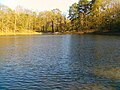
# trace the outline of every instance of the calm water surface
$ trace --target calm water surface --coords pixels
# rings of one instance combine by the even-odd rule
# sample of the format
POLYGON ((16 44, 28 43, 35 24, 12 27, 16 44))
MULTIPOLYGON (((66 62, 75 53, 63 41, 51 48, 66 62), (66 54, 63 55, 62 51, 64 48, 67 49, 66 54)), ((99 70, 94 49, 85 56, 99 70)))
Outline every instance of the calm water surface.
MULTIPOLYGON (((0 39, 0 90, 6 90, 11 89, 9 90, 15 89, 15 90, 19 89, 24 90, 108 90, 120 90, 120 80, 119 76, 118 79, 110 77, 105 74, 107 76, 101 76, 95 73, 94 71, 98 70, 109 70, 117 68, 118 72, 120 71, 120 37, 118 36, 88 35, 79 36, 81 35, 44 35, 38 36, 40 35, 36 35, 34 36, 1 36, 0 39)), ((114 77, 115 73, 116 72, 111 72, 114 77)))

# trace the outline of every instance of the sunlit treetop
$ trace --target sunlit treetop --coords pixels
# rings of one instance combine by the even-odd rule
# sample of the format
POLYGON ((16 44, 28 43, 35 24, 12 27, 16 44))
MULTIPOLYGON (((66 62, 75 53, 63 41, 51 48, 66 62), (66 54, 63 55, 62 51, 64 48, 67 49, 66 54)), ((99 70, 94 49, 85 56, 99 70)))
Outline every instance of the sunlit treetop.
POLYGON ((91 0, 86 0, 89 1, 93 1, 91 0))

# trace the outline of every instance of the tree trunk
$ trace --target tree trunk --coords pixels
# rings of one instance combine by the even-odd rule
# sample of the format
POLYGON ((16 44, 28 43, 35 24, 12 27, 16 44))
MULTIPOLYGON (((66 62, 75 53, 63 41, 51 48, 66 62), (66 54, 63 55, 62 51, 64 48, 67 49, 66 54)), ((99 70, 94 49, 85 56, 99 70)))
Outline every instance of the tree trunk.
POLYGON ((2 34, 3 32, 4 27, 3 18, 2 19, 2 34))
POLYGON ((54 33, 54 22, 52 20, 52 33, 54 33))
POLYGON ((14 35, 16 31, 16 15, 15 13, 15 17, 14 26, 14 35))

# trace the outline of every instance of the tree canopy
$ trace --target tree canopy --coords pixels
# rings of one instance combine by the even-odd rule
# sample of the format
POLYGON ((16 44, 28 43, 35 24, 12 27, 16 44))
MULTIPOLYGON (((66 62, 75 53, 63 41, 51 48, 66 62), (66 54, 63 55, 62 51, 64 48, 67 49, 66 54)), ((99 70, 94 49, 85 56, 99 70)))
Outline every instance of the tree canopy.
POLYGON ((16 7, 15 11, 5 5, 1 5, 0 3, 0 33, 6 33, 13 32, 11 33, 22 32, 28 32, 32 31, 43 32, 62 32, 71 31, 75 31, 79 32, 80 31, 85 32, 88 30, 94 30, 102 32, 105 31, 120 31, 120 1, 118 0, 79 0, 79 2, 78 3, 74 3, 70 6, 69 10, 69 14, 68 18, 64 15, 62 13, 59 9, 54 9, 50 11, 34 12, 30 10, 22 8, 21 6, 16 7))
POLYGON ((13 10, 6 6, 2 5, 0 5, 0 31, 1 33, 18 32, 32 31, 45 32, 62 32, 69 29, 67 29, 67 28, 69 21, 62 13, 59 9, 54 9, 50 11, 44 11, 37 13, 39 12, 34 12, 30 10, 22 8, 21 6, 16 7, 16 8, 17 9, 13 10))
POLYGON ((85 30, 95 29, 99 31, 110 30, 108 31, 112 30, 113 31, 120 30, 119 26, 120 24, 120 4, 119 0, 88 0, 90 1, 86 0, 79 0, 79 2, 77 3, 72 4, 72 6, 70 6, 69 13, 69 17, 72 22, 72 27, 75 27, 73 28, 79 31, 82 30, 86 31, 85 30))

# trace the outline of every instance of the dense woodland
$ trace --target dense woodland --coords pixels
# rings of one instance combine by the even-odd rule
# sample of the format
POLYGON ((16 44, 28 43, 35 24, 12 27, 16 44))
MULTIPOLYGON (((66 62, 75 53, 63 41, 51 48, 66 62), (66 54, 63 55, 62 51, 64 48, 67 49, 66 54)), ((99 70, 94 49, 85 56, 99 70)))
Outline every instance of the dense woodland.
POLYGON ((77 3, 75 3, 70 6, 69 11, 69 15, 68 17, 62 14, 62 12, 58 9, 54 9, 50 11, 36 12, 30 11, 32 10, 25 9, 20 6, 19 6, 15 8, 17 9, 13 10, 8 7, 4 5, 0 4, 0 33, 8 33, 13 32, 11 33, 31 31, 44 32, 64 32, 68 31, 85 32, 91 30, 102 31, 100 32, 107 31, 120 31, 120 1, 118 0, 88 0, 81 0, 77 3))
POLYGON ((47 32, 54 32, 58 31, 57 32, 61 31, 66 30, 68 25, 67 26, 69 20, 63 15, 62 15, 60 10, 59 9, 55 9, 50 11, 38 12, 40 13, 33 12, 27 9, 25 9, 20 6, 16 7, 16 9, 14 10, 11 9, 6 6, 2 5, 0 5, 1 10, 0 11, 0 30, 1 34, 3 32, 23 32, 30 31, 47 32))
POLYGON ((89 30, 106 31, 120 31, 120 26, 119 28, 120 24, 120 0, 90 0, 92 1, 85 0, 81 0, 77 3, 75 3, 70 7, 69 12, 69 17, 71 21, 71 25, 72 25, 71 27, 75 30, 82 30, 84 31, 89 30))

